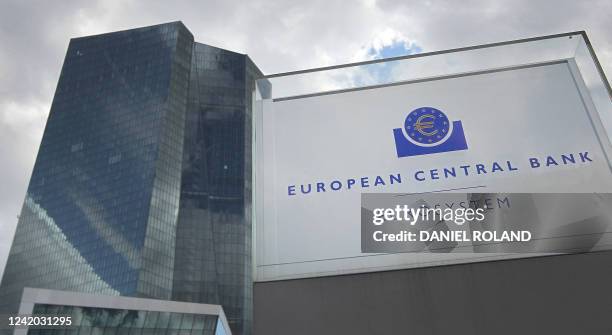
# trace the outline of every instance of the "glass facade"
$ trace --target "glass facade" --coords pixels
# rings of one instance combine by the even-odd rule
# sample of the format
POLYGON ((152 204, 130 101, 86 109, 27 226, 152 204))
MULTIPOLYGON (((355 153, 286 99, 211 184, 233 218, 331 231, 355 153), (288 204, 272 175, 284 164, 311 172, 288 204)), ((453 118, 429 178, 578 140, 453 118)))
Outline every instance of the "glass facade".
POLYGON ((225 334, 222 323, 217 315, 212 315, 177 313, 158 311, 132 310, 73 306, 42 304, 35 304, 32 315, 55 315, 70 316, 73 324, 69 327, 45 329, 29 329, 27 335, 164 335, 188 335, 192 334, 209 335, 225 334))
POLYGON ((251 93, 254 89, 254 80, 261 74, 247 56, 197 43, 193 50, 183 163, 183 171, 174 278, 173 300, 182 301, 219 304, 224 307, 231 329, 238 334, 250 334, 252 314, 251 214, 250 210, 251 174, 250 158, 251 138, 251 93))
POLYGON ((181 22, 172 23, 74 39, 70 42, 0 288, 0 313, 15 313, 23 287, 43 288, 223 305, 233 334, 251 334, 252 311, 251 226, 251 96, 255 79, 262 74, 247 56, 193 42, 193 36, 181 22))

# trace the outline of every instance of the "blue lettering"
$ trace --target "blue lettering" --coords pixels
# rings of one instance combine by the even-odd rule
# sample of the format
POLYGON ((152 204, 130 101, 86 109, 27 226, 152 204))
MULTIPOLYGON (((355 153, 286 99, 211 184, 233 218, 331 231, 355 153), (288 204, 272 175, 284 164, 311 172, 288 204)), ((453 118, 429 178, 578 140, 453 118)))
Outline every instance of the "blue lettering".
POLYGON ((438 175, 438 171, 435 169, 431 169, 433 170, 430 170, 431 179, 434 180, 439 179, 438 175))
POLYGON ((347 185, 348 189, 352 189, 350 188, 356 183, 355 179, 348 179, 347 181, 347 185))
POLYGON ((460 168, 464 170, 465 177, 466 176, 468 176, 469 175, 468 170, 468 168, 471 166, 469 165, 463 165, 465 166, 460 166, 460 168))
POLYGON ((547 167, 551 165, 558 165, 556 161, 554 160, 552 156, 548 156, 547 159, 546 165, 547 167))
POLYGON ((306 185, 308 186, 308 190, 307 191, 304 189, 304 185, 302 184, 300 187, 301 191, 303 194, 307 194, 311 192, 312 188, 311 184, 306 185))
POLYGON ((507 164, 509 171, 514 171, 519 169, 517 168, 515 168, 512 166, 510 161, 507 161, 507 164))
POLYGON ((324 183, 320 182, 318 182, 317 185, 317 192, 325 192, 324 183))
POLYGON ((485 168, 483 164, 476 164, 476 166, 477 174, 481 174, 481 172, 486 174, 485 168))
POLYGON ((456 171, 454 167, 453 167, 450 169, 444 168, 444 175, 447 179, 450 174, 452 177, 456 177, 456 171))
POLYGON ((332 190, 336 191, 340 189, 341 189, 342 185, 340 181, 336 180, 335 180, 330 183, 330 186, 332 190), (337 185, 335 188, 334 185, 337 185))
POLYGON ((363 177, 359 180, 361 181, 361 186, 365 188, 369 187, 369 182, 368 177, 363 177))
POLYGON ((492 171, 493 173, 497 171, 502 171, 502 172, 504 171, 500 165, 496 162, 495 161, 492 165, 492 171))
POLYGON ((394 184, 394 182, 400 183, 402 182, 401 180, 401 176, 399 173, 396 175, 392 175, 391 173, 390 178, 390 183, 393 184, 394 184))
POLYGON ((426 180, 425 177, 423 177, 419 178, 419 174, 424 175, 424 171, 417 171, 415 174, 415 179, 419 181, 424 181, 426 180))
POLYGON ((563 164, 568 164, 568 162, 575 163, 575 159, 573 154, 569 154, 569 156, 563 155, 561 155, 563 164))
POLYGON ((529 158, 529 161, 532 168, 539 168, 540 166, 540 164, 537 158, 529 158))
POLYGON ((296 188, 295 185, 292 185, 288 186, 288 194, 289 196, 296 195, 295 188, 296 188))
POLYGON ((588 160, 590 162, 592 162, 592 158, 591 160, 588 156, 588 152, 583 152, 585 153, 579 153, 580 158, 582 162, 586 162, 588 160))
POLYGON ((374 186, 381 185, 386 185, 383 179, 381 178, 383 177, 377 176, 375 180, 374 186))

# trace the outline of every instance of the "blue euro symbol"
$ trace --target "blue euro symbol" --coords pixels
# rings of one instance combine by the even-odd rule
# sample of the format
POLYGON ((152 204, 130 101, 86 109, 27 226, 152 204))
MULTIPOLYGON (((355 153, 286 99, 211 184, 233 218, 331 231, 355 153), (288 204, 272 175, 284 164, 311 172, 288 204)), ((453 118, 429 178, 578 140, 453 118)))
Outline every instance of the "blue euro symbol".
POLYGON ((431 107, 421 107, 414 110, 407 115, 404 124, 405 133, 401 128, 397 128, 393 129, 396 148, 398 158, 454 151, 465 150, 468 148, 461 121, 450 121, 447 117, 441 110, 431 107))

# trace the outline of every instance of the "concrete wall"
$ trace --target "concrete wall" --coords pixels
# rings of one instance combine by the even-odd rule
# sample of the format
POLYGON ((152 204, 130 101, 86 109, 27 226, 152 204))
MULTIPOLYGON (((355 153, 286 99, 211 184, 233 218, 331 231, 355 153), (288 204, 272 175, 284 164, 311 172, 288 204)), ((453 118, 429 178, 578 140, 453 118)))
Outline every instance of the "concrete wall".
POLYGON ((254 327, 256 335, 299 334, 471 334, 612 334, 612 252, 593 253, 477 263, 362 274, 256 283, 254 289, 254 327))

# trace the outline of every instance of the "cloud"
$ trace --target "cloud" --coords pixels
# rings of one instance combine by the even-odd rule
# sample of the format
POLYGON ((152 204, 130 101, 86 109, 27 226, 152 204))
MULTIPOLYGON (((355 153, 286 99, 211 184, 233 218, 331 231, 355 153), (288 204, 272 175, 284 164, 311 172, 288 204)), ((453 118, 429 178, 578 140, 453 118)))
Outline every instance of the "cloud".
POLYGON ((40 1, 4 0, 0 18, 0 152, 3 162, 0 178, 0 267, 2 270, 32 168, 67 46, 70 38, 177 20, 182 20, 194 35, 197 41, 248 54, 265 73, 272 73, 358 61, 404 52, 430 51, 577 30, 586 30, 608 75, 612 74, 612 21, 608 18, 612 10, 612 2, 608 0, 579 1, 571 0, 460 1, 386 0, 340 1, 336 0, 288 1, 162 1, 158 0, 40 1))

